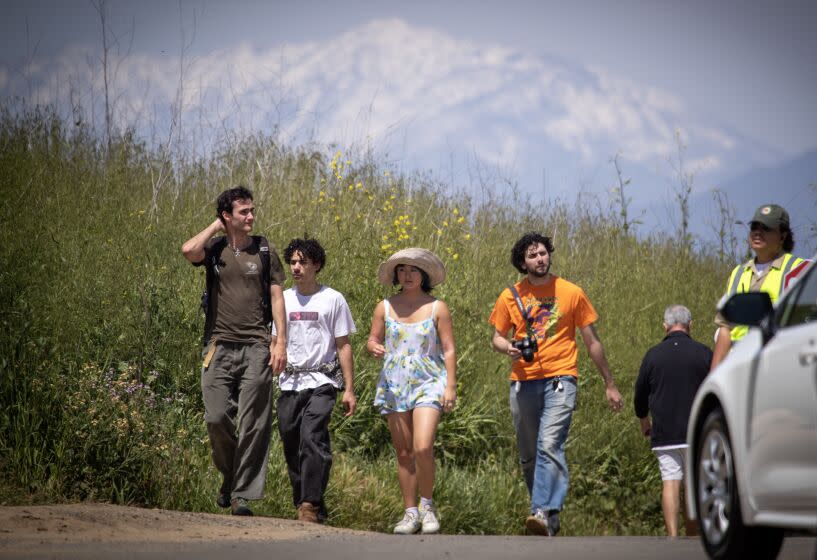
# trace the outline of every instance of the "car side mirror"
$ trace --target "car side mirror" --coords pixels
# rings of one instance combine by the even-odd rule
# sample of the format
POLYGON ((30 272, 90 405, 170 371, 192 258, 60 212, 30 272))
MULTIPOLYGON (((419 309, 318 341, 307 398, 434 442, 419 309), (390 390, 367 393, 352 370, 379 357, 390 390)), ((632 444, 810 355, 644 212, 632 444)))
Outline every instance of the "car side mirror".
POLYGON ((763 322, 773 312, 773 305, 769 294, 764 292, 750 292, 746 293, 735 294, 726 301, 720 310, 723 317, 729 322, 735 324, 751 326, 761 326, 763 322))

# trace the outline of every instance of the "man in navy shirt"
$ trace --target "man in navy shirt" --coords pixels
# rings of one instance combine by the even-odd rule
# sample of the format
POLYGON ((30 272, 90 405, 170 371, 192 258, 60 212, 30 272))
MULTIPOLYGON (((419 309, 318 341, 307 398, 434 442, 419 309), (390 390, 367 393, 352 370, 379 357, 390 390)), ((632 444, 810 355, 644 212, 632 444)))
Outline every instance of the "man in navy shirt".
MULTIPOLYGON (((697 390, 707 374, 712 357, 712 351, 706 346, 692 339, 689 334, 692 320, 690 311, 682 305, 671 305, 665 310, 663 325, 666 335, 662 342, 650 349, 644 357, 635 386, 634 404, 636 416, 640 419, 642 432, 645 437, 651 437, 651 446, 658 459, 663 483, 662 494, 662 507, 668 536, 673 537, 678 536, 678 518, 680 506, 680 490, 683 477, 687 427, 691 406, 697 390)), ((696 526, 685 517, 686 536, 697 534, 696 526)))

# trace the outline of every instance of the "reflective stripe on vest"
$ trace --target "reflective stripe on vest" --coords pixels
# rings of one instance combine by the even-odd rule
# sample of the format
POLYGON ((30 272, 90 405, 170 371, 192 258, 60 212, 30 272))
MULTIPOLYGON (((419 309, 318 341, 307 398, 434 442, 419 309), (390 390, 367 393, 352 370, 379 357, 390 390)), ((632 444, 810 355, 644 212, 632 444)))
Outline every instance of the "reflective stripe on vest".
MULTIPOLYGON (((786 277, 794 266, 800 263, 802 259, 786 253, 780 269, 770 267, 760 287, 760 291, 768 293, 773 303, 777 301, 784 288, 786 277)), ((750 284, 753 271, 751 267, 752 261, 748 261, 734 269, 729 284, 729 296, 739 293, 746 293, 750 284), (740 289, 742 285, 747 288, 740 289)), ((731 329, 731 338, 733 342, 741 339, 748 333, 749 327, 742 325, 737 325, 731 329)))

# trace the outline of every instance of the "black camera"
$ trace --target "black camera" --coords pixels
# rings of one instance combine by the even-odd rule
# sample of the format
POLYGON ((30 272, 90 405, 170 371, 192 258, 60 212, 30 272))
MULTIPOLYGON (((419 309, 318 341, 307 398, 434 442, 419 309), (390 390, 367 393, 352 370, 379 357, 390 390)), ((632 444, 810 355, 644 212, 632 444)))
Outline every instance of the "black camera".
POLYGON ((512 341, 512 345, 521 352, 523 359, 527 362, 533 362, 534 356, 538 349, 538 345, 535 337, 529 335, 520 340, 516 340, 512 341))

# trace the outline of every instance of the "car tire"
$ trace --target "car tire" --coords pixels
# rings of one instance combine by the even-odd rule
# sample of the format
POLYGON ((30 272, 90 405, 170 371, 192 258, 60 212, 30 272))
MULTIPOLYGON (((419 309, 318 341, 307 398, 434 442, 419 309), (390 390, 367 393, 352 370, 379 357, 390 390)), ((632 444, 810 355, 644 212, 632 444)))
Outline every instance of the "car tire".
POLYGON ((722 409, 716 408, 706 417, 696 437, 694 476, 695 499, 701 537, 705 549, 710 558, 721 560, 739 559, 752 557, 759 560, 776 558, 782 544, 784 530, 776 528, 746 526, 742 518, 739 493, 731 441, 727 424, 722 409))

